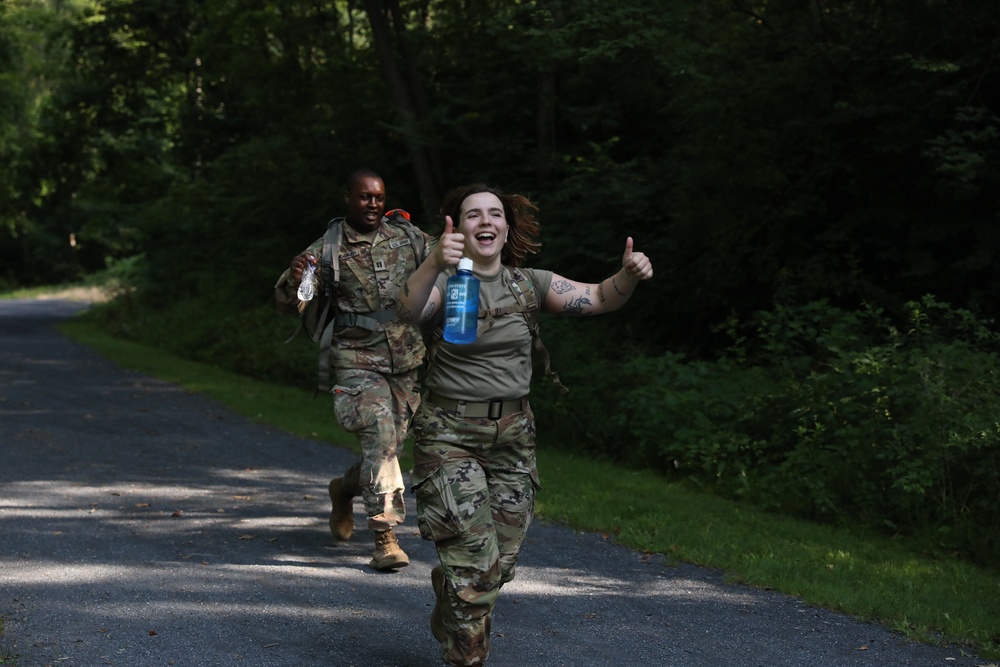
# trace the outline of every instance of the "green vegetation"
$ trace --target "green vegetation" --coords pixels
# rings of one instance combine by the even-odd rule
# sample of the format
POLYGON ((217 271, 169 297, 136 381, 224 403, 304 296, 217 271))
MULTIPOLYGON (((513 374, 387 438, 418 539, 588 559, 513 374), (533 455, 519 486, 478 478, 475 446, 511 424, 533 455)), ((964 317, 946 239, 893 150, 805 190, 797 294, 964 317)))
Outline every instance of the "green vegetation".
POLYGON ((0 665, 8 665, 12 666, 16 665, 18 656, 3 638, 5 630, 5 624, 3 616, 0 614, 0 665))
MULTIPOLYGON (((1000 3, 975 0, 862 0, 846 3, 620 0, 482 0, 469 4, 441 0, 262 0, 253 9, 223 0, 14 0, 0 4, 0 289, 113 278, 117 299, 87 315, 89 323, 113 335, 240 375, 240 386, 312 388, 316 350, 302 338, 284 345, 295 323, 274 316, 270 288, 291 257, 317 237, 339 209, 341 180, 354 167, 372 166, 387 180, 388 206, 406 208, 430 234, 440 229, 436 205, 447 188, 479 180, 528 194, 540 205, 543 248, 528 264, 589 282, 611 274, 628 235, 653 259, 656 274, 617 315, 589 320, 545 319, 541 333, 571 396, 561 397, 542 383, 533 392, 541 433, 556 433, 582 455, 653 475, 667 487, 793 522, 795 532, 814 525, 911 546, 926 559, 994 567, 1000 558, 1000 393, 996 320, 1000 315, 1000 234, 996 234, 1000 165, 1000 3)), ((852 567, 864 548, 839 546, 810 556, 835 573, 852 567)), ((943 623, 906 616, 892 624, 941 629, 943 623)), ((999 639, 995 627, 976 640, 993 647, 999 639)), ((742 545, 760 561, 769 548, 742 545)), ((311 432, 322 433, 325 415, 317 414, 311 432)), ((877 582, 864 582, 857 593, 879 591, 877 582)), ((924 571, 897 563, 889 571, 924 571)))
POLYGON ((0 7, 0 286, 12 288, 84 280, 103 273, 129 288, 94 320, 119 337, 152 345, 265 382, 310 387, 315 355, 304 339, 283 345, 294 323, 276 318, 269 304, 275 278, 340 209, 341 178, 360 165, 374 167, 386 178, 389 206, 407 208, 426 231, 438 231, 437 203, 445 189, 479 179, 528 194, 540 205, 543 251, 528 263, 577 279, 599 281, 619 265, 626 236, 653 259, 656 274, 619 314, 592 320, 543 321, 543 336, 571 398, 536 391, 540 425, 557 424, 583 451, 786 515, 920 539, 927 549, 988 565, 1000 561, 1000 384, 996 371, 1000 270, 995 194, 1000 186, 1000 59, 995 58, 1000 3, 865 0, 851 3, 731 2, 488 0, 460 5, 446 0, 264 1, 253 11, 225 0, 18 0, 0 7))
MULTIPOLYGON (((810 603, 879 622, 910 637, 930 642, 959 643, 986 657, 1000 657, 1000 573, 953 558, 927 553, 916 542, 889 538, 860 529, 828 526, 770 513, 744 503, 727 500, 698 489, 685 482, 672 482, 651 471, 638 471, 574 451, 552 428, 543 428, 539 444, 539 466, 544 488, 538 503, 541 518, 559 521, 581 530, 599 532, 629 547, 724 571, 729 580, 786 592, 810 603)), ((355 441, 337 428, 325 399, 309 400, 313 392, 261 382, 208 365, 184 360, 158 349, 117 339, 79 318, 63 326, 65 332, 124 366, 176 383, 216 399, 250 419, 270 423, 299 436, 321 440, 343 447, 355 447, 355 441), (303 409, 291 415, 285 405, 303 405, 303 409)))
MULTIPOLYGON (((557 430, 580 451, 636 469, 650 469, 672 481, 685 480, 715 494, 789 516, 919 539, 926 550, 987 565, 1000 557, 1000 377, 997 360, 1000 342, 991 325, 969 313, 927 297, 907 304, 904 314, 895 315, 869 307, 850 312, 823 301, 756 312, 751 319, 727 322, 725 335, 730 342, 713 360, 687 357, 678 353, 647 354, 635 348, 627 361, 593 352, 608 347, 601 338, 594 349, 594 320, 543 318, 542 333, 555 368, 572 392, 563 397, 541 379, 533 391, 541 431, 557 430), (580 406, 601 406, 601 410, 579 410, 580 406)), ((129 295, 91 310, 86 317, 112 334, 260 380, 299 388, 314 386, 317 348, 304 336, 284 344, 297 325, 294 319, 279 317, 269 305, 250 307, 226 317, 205 317, 207 295, 151 310, 129 295)), ((628 324, 628 315, 615 314, 604 318, 628 324)), ((614 343, 628 348, 627 332, 614 343)))
POLYGON ((894 535, 920 536, 928 549, 961 555, 981 563, 996 563, 1000 550, 1000 376, 997 371, 1000 336, 970 313, 927 298, 906 304, 906 317, 894 317, 871 307, 851 313, 822 302, 758 313, 752 326, 715 362, 687 360, 676 354, 630 360, 623 369, 627 392, 608 392, 603 399, 614 418, 608 420, 609 433, 628 433, 634 445, 622 460, 680 478, 695 480, 724 497, 742 499, 785 514, 839 524, 860 525, 894 535))

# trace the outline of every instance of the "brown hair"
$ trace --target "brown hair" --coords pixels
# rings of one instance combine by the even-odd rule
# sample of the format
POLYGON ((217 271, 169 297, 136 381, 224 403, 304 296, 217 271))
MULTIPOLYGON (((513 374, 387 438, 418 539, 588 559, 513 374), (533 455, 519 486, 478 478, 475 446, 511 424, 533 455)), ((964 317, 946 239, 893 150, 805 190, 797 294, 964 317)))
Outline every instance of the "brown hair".
POLYGON ((441 209, 442 216, 448 215, 457 223, 460 218, 462 204, 466 198, 472 195, 485 192, 495 195, 502 203, 506 220, 509 228, 508 237, 501 253, 501 261, 504 265, 517 267, 522 265, 527 256, 538 252, 541 245, 536 239, 539 234, 539 226, 534 214, 539 208, 524 195, 502 193, 504 192, 480 183, 455 188, 445 194, 441 209))

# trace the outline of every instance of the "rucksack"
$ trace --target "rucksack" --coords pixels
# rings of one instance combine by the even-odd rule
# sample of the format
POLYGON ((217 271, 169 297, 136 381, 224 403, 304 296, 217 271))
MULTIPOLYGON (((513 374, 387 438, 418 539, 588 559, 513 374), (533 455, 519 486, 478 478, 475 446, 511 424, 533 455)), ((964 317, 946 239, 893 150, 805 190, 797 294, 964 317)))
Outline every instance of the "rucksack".
MULTIPOLYGON (((330 221, 324 234, 317 272, 318 285, 315 297, 300 308, 300 325, 286 342, 290 342, 300 330, 304 331, 314 343, 319 343, 318 376, 318 391, 328 391, 330 387, 330 362, 333 332, 337 326, 356 326, 373 329, 381 322, 396 320, 395 310, 385 310, 368 313, 337 313, 336 295, 340 280, 339 252, 343 234, 344 218, 338 217, 330 221)), ((414 250, 415 261, 417 266, 422 262, 425 248, 425 238, 422 232, 410 222, 410 214, 403 209, 394 209, 385 213, 382 222, 399 227, 405 231, 414 250)))
MULTIPOLYGON (((517 267, 510 268, 503 266, 503 279, 515 297, 518 304, 487 309, 480 309, 477 330, 477 336, 492 327, 497 317, 513 313, 522 313, 528 326, 532 339, 533 348, 543 360, 545 374, 559 389, 564 395, 570 390, 561 383, 559 376, 551 367, 550 356, 541 339, 538 318, 540 303, 532 280, 517 267)), ((443 329, 440 325, 433 331, 427 354, 428 360, 426 373, 432 365, 440 342, 443 338, 443 329)))

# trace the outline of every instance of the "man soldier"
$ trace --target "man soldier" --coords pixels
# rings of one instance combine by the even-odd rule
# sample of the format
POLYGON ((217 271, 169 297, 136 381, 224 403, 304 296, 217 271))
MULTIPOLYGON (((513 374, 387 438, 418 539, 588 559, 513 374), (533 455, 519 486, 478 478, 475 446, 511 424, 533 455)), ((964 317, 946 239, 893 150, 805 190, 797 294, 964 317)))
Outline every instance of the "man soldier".
MULTIPOLYGON (((409 559, 400 547, 392 528, 405 521, 404 486, 399 461, 409 423, 421 400, 415 389, 418 370, 426 351, 419 327, 399 322, 395 313, 397 288, 423 259, 431 238, 398 216, 385 216, 385 187, 381 176, 368 168, 351 173, 345 183, 346 214, 339 225, 342 230, 338 246, 339 280, 331 297, 336 312, 329 352, 330 366, 336 377, 332 388, 334 413, 342 428, 357 435, 362 457, 341 476, 331 480, 328 487, 331 500, 330 530, 335 539, 348 540, 353 532, 353 497, 362 496, 370 530, 374 532, 375 546, 370 566, 377 570, 393 570, 408 565, 409 559)), ((316 267, 316 275, 325 278, 319 265, 325 239, 321 238, 293 258, 274 289, 278 312, 298 316, 307 305, 296 296, 306 266, 316 267)))

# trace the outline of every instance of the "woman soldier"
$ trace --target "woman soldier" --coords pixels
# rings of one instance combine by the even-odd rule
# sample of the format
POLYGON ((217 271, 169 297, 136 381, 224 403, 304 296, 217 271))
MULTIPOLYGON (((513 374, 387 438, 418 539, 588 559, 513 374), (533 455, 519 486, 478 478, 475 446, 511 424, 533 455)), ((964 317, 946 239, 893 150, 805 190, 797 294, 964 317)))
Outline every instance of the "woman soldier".
POLYGON ((424 383, 424 398, 411 426, 415 442, 412 482, 421 537, 434 541, 441 564, 431 571, 436 600, 431 620, 432 633, 442 645, 442 659, 449 665, 484 665, 489 655, 491 613, 501 586, 513 579, 520 549, 533 515, 537 480, 534 418, 528 400, 531 371, 532 329, 523 307, 525 290, 531 290, 540 308, 551 314, 582 316, 612 312, 625 305, 639 281, 652 278, 653 271, 649 258, 634 250, 631 236, 626 240, 621 269, 598 284, 578 282, 546 270, 519 268, 528 254, 538 252, 536 206, 525 197, 477 184, 451 190, 444 199, 445 228, 439 243, 401 288, 397 307, 401 321, 441 323, 446 281, 463 255, 473 260, 473 271, 480 281, 480 317, 489 321, 473 343, 461 345, 440 341, 433 352, 424 383))

